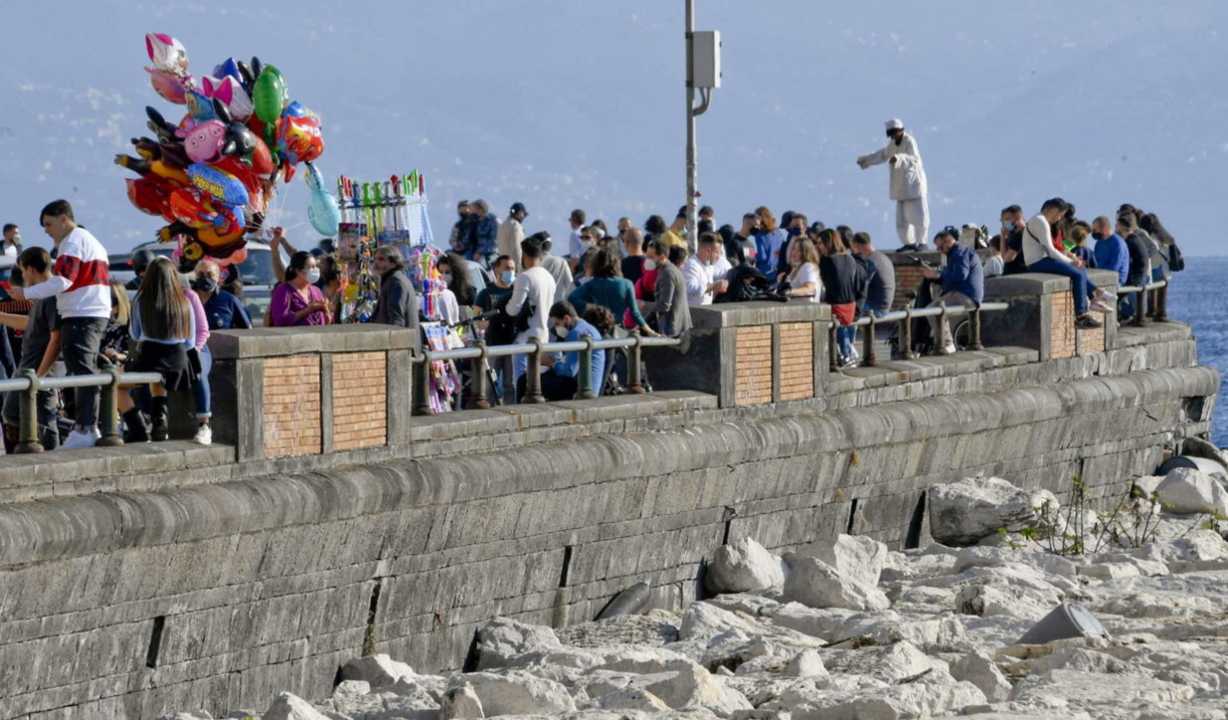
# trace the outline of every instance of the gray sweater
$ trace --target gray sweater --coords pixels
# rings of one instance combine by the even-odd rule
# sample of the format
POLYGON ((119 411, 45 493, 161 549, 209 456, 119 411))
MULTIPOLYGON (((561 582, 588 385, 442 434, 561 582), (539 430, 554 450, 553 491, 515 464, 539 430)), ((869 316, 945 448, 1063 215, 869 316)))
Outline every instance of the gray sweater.
POLYGON ((686 282, 681 270, 671 263, 666 262, 659 268, 655 285, 655 301, 645 308, 645 314, 655 314, 657 318, 657 327, 660 334, 670 337, 678 337, 689 331, 692 326, 687 295, 686 282))

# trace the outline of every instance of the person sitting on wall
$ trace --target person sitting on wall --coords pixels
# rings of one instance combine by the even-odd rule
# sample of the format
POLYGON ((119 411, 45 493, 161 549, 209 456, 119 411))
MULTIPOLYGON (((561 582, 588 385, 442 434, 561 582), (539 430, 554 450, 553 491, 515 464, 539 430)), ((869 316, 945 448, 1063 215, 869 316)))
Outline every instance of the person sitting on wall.
POLYGON ((1022 240, 1022 253, 1029 272, 1057 274, 1070 278, 1077 328, 1095 328, 1103 326, 1101 322, 1093 318, 1089 310, 1106 312, 1114 298, 1092 284, 1085 269, 1079 266, 1068 256, 1055 248, 1051 228, 1064 219, 1068 205, 1058 197, 1044 201, 1040 212, 1026 223, 1022 240))
MULTIPOLYGON (((540 376, 542 395, 549 401, 574 399, 579 387, 580 351, 570 351, 561 355, 547 354, 542 355, 542 364, 549 369, 540 376)), ((592 324, 581 318, 571 302, 561 301, 554 304, 549 311, 549 317, 556 339, 566 342, 582 342, 586 337, 596 341, 602 339, 602 335, 592 324)), ((594 349, 592 353, 589 375, 590 387, 594 393, 600 393, 605 370, 605 350, 594 349)), ((517 397, 523 400, 526 390, 526 375, 521 375, 517 383, 517 397)), ((605 309, 609 328, 613 327, 613 316, 605 309)))
MULTIPOLYGON (((921 273, 928 279, 941 281, 942 294, 931 303, 928 307, 959 306, 970 308, 979 306, 983 302, 984 287, 982 266, 974 250, 959 243, 956 231, 948 227, 934 237, 936 248, 946 256, 946 265, 940 270, 925 267, 921 273)), ((934 342, 945 341, 939 352, 946 355, 953 354, 956 350, 948 320, 939 316, 930 316, 929 321, 934 342)))

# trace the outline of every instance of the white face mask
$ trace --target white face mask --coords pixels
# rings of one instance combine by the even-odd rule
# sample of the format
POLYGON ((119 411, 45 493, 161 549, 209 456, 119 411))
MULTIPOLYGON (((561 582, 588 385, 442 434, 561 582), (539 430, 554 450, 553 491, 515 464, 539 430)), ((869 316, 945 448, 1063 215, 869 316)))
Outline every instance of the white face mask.
POLYGON ((566 339, 569 331, 566 327, 559 325, 554 325, 554 331, 555 335, 560 339, 566 339))
POLYGON ((646 271, 650 271, 655 270, 657 266, 655 261, 651 259, 646 259, 643 265, 643 269, 646 271))
POLYGON ((319 268, 313 268, 307 271, 307 277, 309 284, 314 284, 319 281, 321 276, 319 268))

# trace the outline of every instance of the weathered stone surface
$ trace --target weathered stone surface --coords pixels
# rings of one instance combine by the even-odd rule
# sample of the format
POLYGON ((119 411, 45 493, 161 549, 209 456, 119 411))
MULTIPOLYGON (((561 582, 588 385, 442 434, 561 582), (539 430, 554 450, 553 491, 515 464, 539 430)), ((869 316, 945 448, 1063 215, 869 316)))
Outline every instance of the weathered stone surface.
POLYGON ((986 655, 978 653, 969 653, 950 665, 951 675, 958 680, 970 682, 982 691, 989 702, 993 703, 1006 701, 1009 697, 1012 689, 1012 685, 993 660, 986 655))
POLYGON ((672 709, 679 710, 693 708, 704 708, 722 717, 728 717, 738 710, 745 710, 753 708, 745 697, 736 691, 726 687, 707 670, 694 663, 690 663, 671 672, 663 674, 660 679, 646 686, 646 690, 657 697, 672 709))
POLYGON ((1181 467, 1170 471, 1156 489, 1156 496, 1161 505, 1166 511, 1176 513, 1204 513, 1228 515, 1228 491, 1216 477, 1194 469, 1181 467))
POLYGON ((709 590, 716 593, 736 593, 762 591, 783 585, 784 579, 781 559, 769 552, 751 537, 744 537, 731 544, 719 547, 714 554, 714 558, 708 569, 705 582, 709 590))
POLYGON ((440 708, 440 720, 481 720, 485 715, 481 701, 477 694, 468 682, 448 689, 444 694, 440 708))
POLYGON ((823 540, 807 546, 802 553, 812 555, 833 568, 842 576, 863 586, 874 587, 878 585, 888 552, 886 545, 866 536, 854 536, 841 534, 832 540, 823 540))
POLYGON ((408 664, 391 659, 386 653, 352 659, 342 667, 341 676, 343 680, 362 681, 368 683, 370 689, 383 687, 394 683, 401 678, 414 676, 413 670, 408 664))
POLYGON ((552 628, 528 624, 501 617, 493 619, 478 629, 478 669, 487 669, 505 666, 512 658, 529 652, 554 649, 562 646, 552 628))
POLYGON ((279 694, 273 703, 263 715, 263 720, 330 720, 327 716, 317 710, 308 702, 288 692, 284 692, 279 694))
POLYGON ((950 546, 970 545, 1003 529, 1010 531, 1017 531, 1032 526, 1036 517, 1031 494, 1000 478, 992 477, 966 478, 958 482, 930 487, 928 494, 928 504, 931 534, 937 542, 950 546))
POLYGON ((798 602, 814 608, 845 608, 857 610, 884 610, 891 604, 884 593, 875 586, 860 584, 856 579, 843 577, 839 571, 816 557, 789 554, 785 556, 787 572, 782 596, 785 600, 798 602))
POLYGON ((456 676, 461 680, 453 688, 467 683, 478 698, 482 709, 486 716, 543 714, 567 712, 576 710, 573 699, 562 684, 519 670, 503 673, 481 672, 456 676))
POLYGON ((805 650, 795 656, 787 662, 782 670, 782 674, 801 678, 820 677, 828 675, 828 672, 819 653, 815 650, 805 650))
POLYGON ((607 710, 628 710, 646 712, 669 712, 672 708, 654 694, 642 688, 629 687, 605 694, 596 700, 597 707, 607 710))

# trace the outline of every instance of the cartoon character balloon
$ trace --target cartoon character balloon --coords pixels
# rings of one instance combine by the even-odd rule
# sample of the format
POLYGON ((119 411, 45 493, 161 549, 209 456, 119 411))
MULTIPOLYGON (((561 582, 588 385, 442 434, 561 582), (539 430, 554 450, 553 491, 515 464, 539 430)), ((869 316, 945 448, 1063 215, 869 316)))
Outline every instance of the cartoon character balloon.
POLYGON ((198 124, 184 137, 184 145, 188 158, 194 163, 204 163, 211 162, 219 158, 227 136, 227 126, 218 120, 210 120, 198 124))
POLYGON ((170 71, 154 68, 145 68, 150 75, 150 84, 158 95, 170 102, 181 105, 186 104, 186 98, 190 78, 170 71))
POLYGON ((226 108, 233 119, 241 121, 245 120, 253 113, 253 104, 251 99, 240 81, 232 76, 227 76, 220 79, 206 76, 201 78, 201 85, 204 96, 219 102, 226 108))
POLYGON ((150 33, 145 36, 147 54, 156 69, 182 75, 186 75, 188 68, 188 58, 186 50, 182 44, 172 36, 162 33, 150 33))

